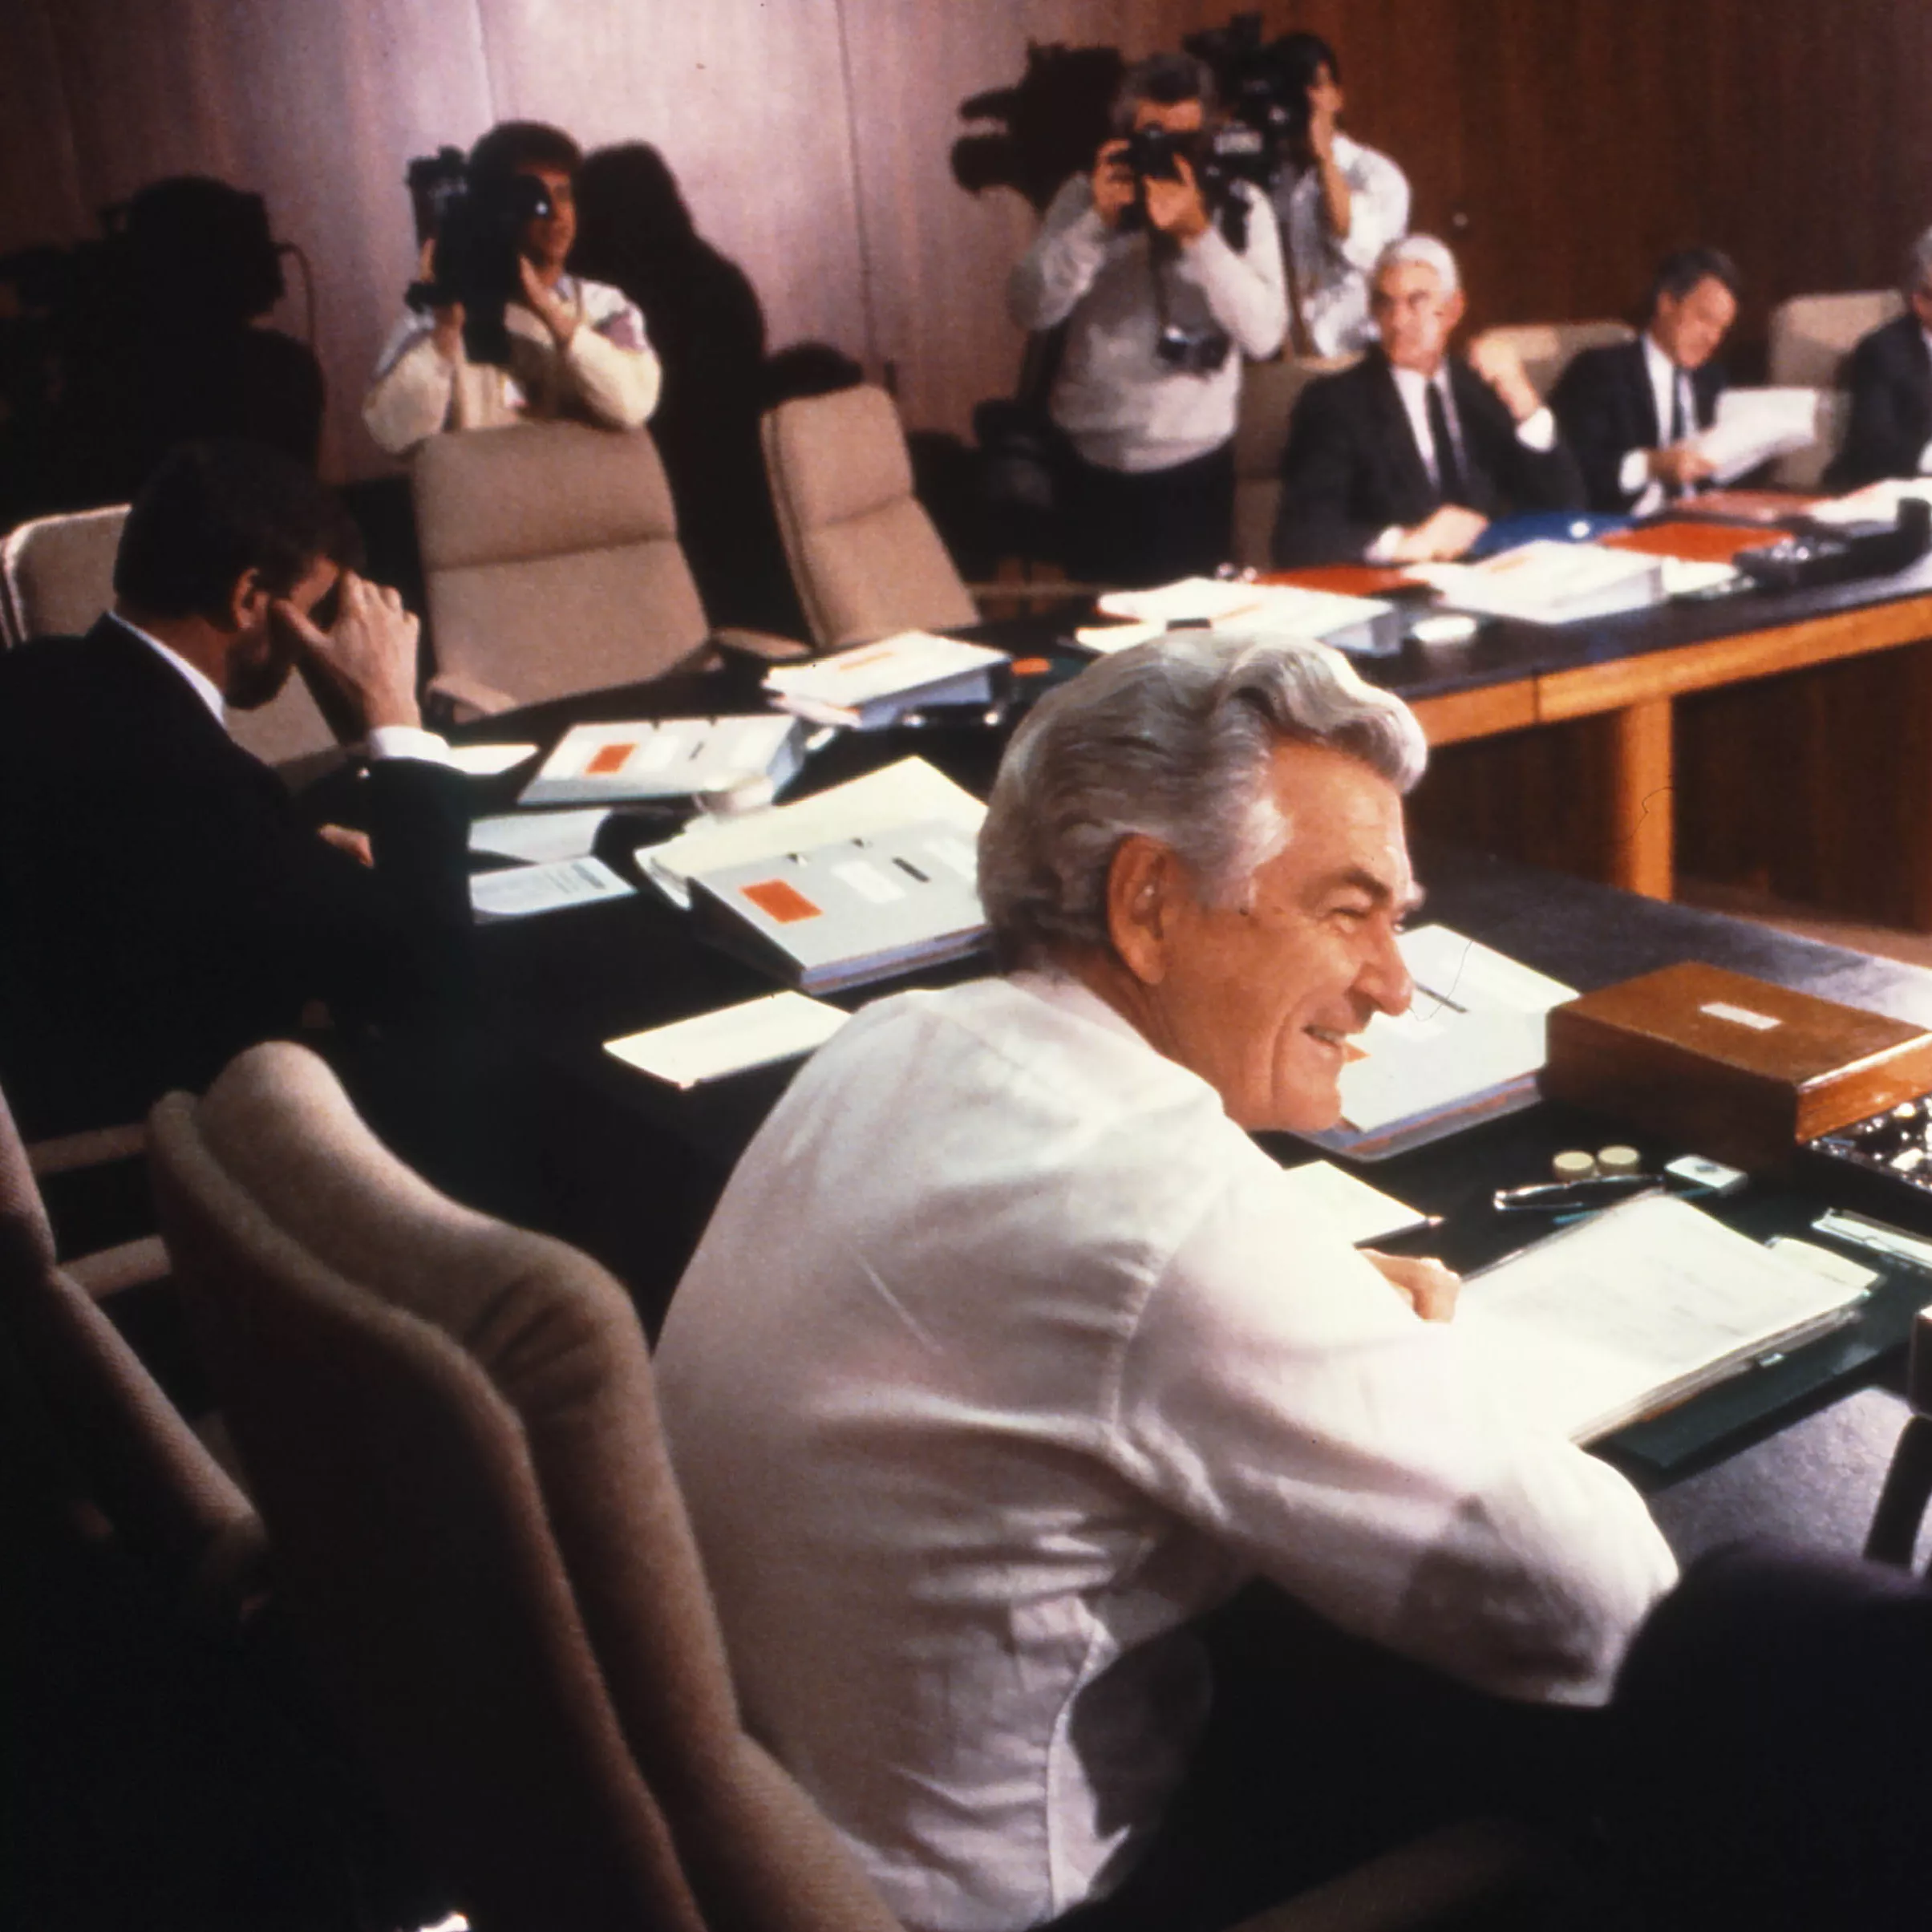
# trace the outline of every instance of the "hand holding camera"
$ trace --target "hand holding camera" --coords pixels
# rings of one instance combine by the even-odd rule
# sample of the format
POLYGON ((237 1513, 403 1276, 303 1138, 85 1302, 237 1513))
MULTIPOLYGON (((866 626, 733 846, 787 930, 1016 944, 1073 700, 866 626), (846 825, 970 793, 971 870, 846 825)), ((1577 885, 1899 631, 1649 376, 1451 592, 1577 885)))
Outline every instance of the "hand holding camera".
POLYGON ((1129 144, 1122 138, 1105 142, 1098 151, 1091 179, 1092 201, 1095 212, 1109 228, 1117 226, 1126 211, 1135 204, 1138 190, 1136 180, 1127 158, 1129 144))

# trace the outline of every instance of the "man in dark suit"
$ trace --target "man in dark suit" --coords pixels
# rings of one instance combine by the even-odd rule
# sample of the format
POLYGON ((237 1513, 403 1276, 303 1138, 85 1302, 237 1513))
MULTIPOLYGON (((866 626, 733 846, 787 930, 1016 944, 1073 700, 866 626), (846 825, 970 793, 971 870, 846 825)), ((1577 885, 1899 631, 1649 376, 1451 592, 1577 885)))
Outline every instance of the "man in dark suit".
POLYGON ((1655 280, 1646 329, 1636 341, 1583 350, 1573 358, 1552 393, 1552 407, 1582 470, 1593 510, 1647 515, 1709 478, 1712 466, 1695 444, 1695 432, 1711 424, 1727 377, 1712 358, 1736 316, 1739 277, 1731 258, 1715 249, 1695 246, 1667 257, 1655 280))
POLYGON ((136 1116, 169 1086, 200 1087, 241 1047, 296 1028, 311 1002, 326 1002, 337 1022, 406 1022, 431 1011, 467 973, 466 800, 441 740, 422 731, 415 691, 417 625, 395 595, 354 575, 355 532, 332 496, 291 460, 248 444, 186 444, 162 463, 131 509, 115 567, 115 608, 83 638, 36 642, 0 658, 0 1076, 30 1132, 57 1132, 136 1116), (367 836, 306 824, 279 778, 228 736, 225 707, 259 706, 278 692, 299 655, 352 707, 370 737, 368 777, 354 787, 367 836))
POLYGON ((1844 447, 1825 472, 1826 487, 1845 491, 1884 478, 1914 478, 1932 473, 1932 229, 1915 242, 1908 260, 1904 285, 1907 312, 1863 337, 1848 360, 1845 383, 1850 392, 1849 418, 1844 447))
POLYGON ((1498 514, 1574 507, 1582 503, 1582 479, 1516 356, 1495 342, 1477 342, 1467 360, 1449 355, 1448 345, 1465 306, 1453 255, 1436 237, 1413 234, 1390 245, 1377 263, 1371 306, 1381 340, 1353 369, 1311 383, 1296 403, 1282 464, 1282 496, 1274 539, 1274 561, 1283 566, 1359 560, 1388 565, 1460 557, 1498 514))

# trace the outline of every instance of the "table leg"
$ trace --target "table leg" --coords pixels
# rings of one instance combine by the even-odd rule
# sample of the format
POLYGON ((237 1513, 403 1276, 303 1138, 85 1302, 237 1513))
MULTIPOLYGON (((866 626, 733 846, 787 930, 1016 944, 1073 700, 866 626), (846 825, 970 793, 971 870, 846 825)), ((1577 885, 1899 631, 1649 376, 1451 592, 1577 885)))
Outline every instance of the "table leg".
POLYGON ((1653 897, 1670 899, 1673 890, 1672 704, 1667 697, 1640 702, 1606 716, 1612 763, 1610 834, 1610 882, 1625 889, 1653 897))

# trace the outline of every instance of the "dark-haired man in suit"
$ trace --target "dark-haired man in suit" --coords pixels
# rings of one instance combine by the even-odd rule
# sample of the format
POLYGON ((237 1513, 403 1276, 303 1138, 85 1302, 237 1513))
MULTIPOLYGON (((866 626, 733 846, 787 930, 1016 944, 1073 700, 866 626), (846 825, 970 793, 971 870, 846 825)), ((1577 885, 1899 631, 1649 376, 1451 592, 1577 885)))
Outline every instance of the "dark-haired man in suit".
POLYGON ((241 1047, 295 1028, 311 1001, 342 1019, 407 1020, 431 1009, 464 977, 467 959, 466 801, 441 739, 422 731, 415 690, 417 624, 396 595, 355 575, 356 533, 334 499, 297 464, 257 445, 184 444, 163 462, 132 507, 115 563, 115 607, 83 638, 38 641, 0 657, 0 1076, 29 1132, 52 1133, 134 1116, 170 1086, 200 1087, 241 1047), (339 692, 368 733, 371 763, 361 803, 368 836, 306 823, 279 778, 228 735, 225 709, 260 706, 279 691, 299 656, 339 692))
POLYGON ((1296 403, 1282 464, 1282 496, 1273 543, 1276 563, 1286 566, 1352 561, 1395 565, 1460 557, 1498 514, 1574 507, 1582 502, 1582 481, 1553 420, 1513 354, 1494 342, 1476 342, 1466 360, 1448 351, 1465 306, 1453 254, 1435 237, 1411 234, 1383 252, 1371 286, 1371 310, 1381 340, 1354 368, 1310 383, 1296 403))
POLYGON ((1851 396, 1845 444, 1825 472, 1827 487, 1844 491, 1885 478, 1914 478, 1932 474, 1932 229, 1914 242, 1907 260, 1903 285, 1907 310, 1861 338, 1849 359, 1845 382, 1851 396))
POLYGON ((1736 318, 1740 281, 1731 258, 1715 249, 1695 246, 1666 257, 1654 281, 1648 322, 1638 340, 1583 350, 1572 360, 1552 392, 1552 407, 1582 470, 1593 510, 1647 515, 1708 479, 1712 465, 1695 446, 1695 433, 1713 423, 1727 377, 1713 357, 1736 318))

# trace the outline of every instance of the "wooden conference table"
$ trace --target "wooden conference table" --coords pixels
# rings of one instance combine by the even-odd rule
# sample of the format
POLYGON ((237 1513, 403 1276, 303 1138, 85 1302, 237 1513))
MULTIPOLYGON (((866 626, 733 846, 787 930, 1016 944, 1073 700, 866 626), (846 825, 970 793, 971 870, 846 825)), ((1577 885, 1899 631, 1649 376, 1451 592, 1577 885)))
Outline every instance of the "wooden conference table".
MULTIPOLYGON (((1902 572, 1818 589, 1774 593, 1750 589, 1704 601, 1679 601, 1624 616, 1554 627, 1490 621, 1465 645, 1424 646, 1408 642, 1399 656, 1363 666, 1367 675, 1409 701, 1435 747, 1452 745, 1567 721, 1589 720, 1605 735, 1609 784, 1594 805, 1612 883, 1658 899, 1671 897, 1674 877, 1673 707, 1675 699, 1846 658, 1911 646, 1908 691, 1898 724, 1916 749, 1932 725, 1932 557, 1902 572)), ((1932 930, 1932 759, 1906 759, 1922 795, 1898 816, 1911 846, 1896 857, 1910 881, 1903 901, 1918 930, 1932 930)))
MULTIPOLYGON (((546 1179, 533 1217, 598 1254, 630 1283, 653 1328, 732 1164, 795 1069, 765 1068, 682 1093, 658 1085, 602 1051, 605 1040, 771 990, 758 972, 698 940, 684 916, 647 886, 631 897, 484 928, 480 936, 484 986, 482 1036, 516 1075, 514 1129, 546 1179)), ((1422 848, 1416 857, 1430 895, 1428 915, 1585 990, 1685 958, 1700 959, 1932 1026, 1932 973, 1791 937, 1768 929, 1480 855, 1422 848)), ((1885 1280, 1850 1327, 1614 1437, 1606 1452, 1645 1485, 1655 1488, 1717 1460, 1897 1365, 1915 1310, 1932 1298, 1932 1281, 1906 1267, 1885 1280)), ((1545 1104, 1360 1171, 1420 1210, 1448 1217, 1430 1243, 1454 1264, 1470 1266, 1538 1232, 1488 1209, 1491 1190, 1545 1177, 1554 1150, 1632 1138, 1622 1126, 1545 1104)), ((576 719, 684 715, 747 707, 755 687, 749 678, 729 676, 665 681, 491 719, 461 736, 549 743, 576 719)), ((976 792, 988 784, 1005 733, 982 725, 847 735, 811 761, 800 785, 809 790, 914 750, 976 792)), ((1758 1236, 1805 1229, 1823 1206, 1857 1205, 1837 1188, 1804 1183, 1753 1186, 1722 1209, 1758 1236)), ((598 854, 634 880, 630 851, 670 829, 641 817, 606 826, 598 854)), ((989 970, 982 956, 936 972, 854 990, 837 998, 852 1007, 908 984, 934 984, 989 970)), ((1932 1198, 1901 1196, 1882 1205, 1886 1217, 1932 1234, 1932 1198)), ((480 787, 479 809, 499 809, 532 767, 480 787)), ((1659 1162, 1686 1149, 1637 1136, 1645 1156, 1659 1162)), ((1284 1136, 1275 1152, 1294 1160, 1312 1152, 1284 1136)), ((493 1132, 487 1105, 476 1115, 476 1132, 493 1132)))

